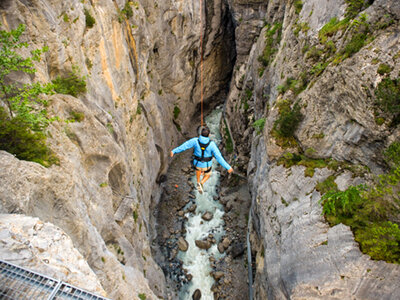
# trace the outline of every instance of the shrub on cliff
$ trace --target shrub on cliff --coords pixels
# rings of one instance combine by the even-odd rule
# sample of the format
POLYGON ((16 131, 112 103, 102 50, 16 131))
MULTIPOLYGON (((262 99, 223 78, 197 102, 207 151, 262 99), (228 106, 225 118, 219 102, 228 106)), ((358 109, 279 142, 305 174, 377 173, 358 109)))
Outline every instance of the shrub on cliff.
POLYGON ((341 223, 350 226, 363 253, 370 255, 372 259, 383 260, 393 263, 400 263, 400 230, 397 223, 400 212, 399 204, 400 202, 400 194, 398 193, 400 186, 400 169, 399 158, 400 147, 398 142, 395 142, 385 151, 386 161, 392 168, 389 173, 381 175, 376 178, 376 183, 368 187, 365 186, 351 187, 344 191, 331 191, 325 194, 321 199, 323 206, 323 213, 326 219, 331 226, 341 223))
POLYGON ((48 103, 39 96, 42 94, 50 94, 53 90, 53 85, 37 83, 29 84, 24 84, 11 81, 10 76, 17 72, 31 74, 36 72, 34 61, 40 61, 40 55, 49 49, 46 47, 31 51, 31 55, 27 57, 23 57, 18 53, 18 49, 24 48, 28 48, 28 43, 19 41, 25 29, 25 25, 21 24, 15 29, 10 31, 0 30, 0 97, 1 101, 0 108, 0 119, 1 123, 0 130, 0 149, 7 151, 15 155, 21 159, 35 161, 47 166, 55 162, 55 158, 45 144, 46 138, 44 131, 52 120, 47 114, 46 107, 48 103))
POLYGON ((85 76, 81 77, 79 74, 79 71, 77 67, 74 67, 72 71, 73 72, 71 72, 65 76, 56 76, 58 77, 51 82, 54 84, 54 89, 57 93, 69 95, 76 97, 83 93, 87 92, 86 83, 86 78, 85 76))
POLYGON ((378 85, 375 91, 376 99, 377 97, 376 103, 381 111, 382 110, 384 114, 389 114, 392 118, 392 127, 400 123, 400 78, 394 79, 387 77, 382 80, 378 85))
POLYGON ((280 113, 278 118, 274 124, 274 128, 279 136, 287 138, 293 137, 296 130, 298 126, 303 118, 303 116, 300 110, 301 109, 299 104, 297 101, 291 109, 290 102, 285 101, 279 105, 279 111, 280 113))

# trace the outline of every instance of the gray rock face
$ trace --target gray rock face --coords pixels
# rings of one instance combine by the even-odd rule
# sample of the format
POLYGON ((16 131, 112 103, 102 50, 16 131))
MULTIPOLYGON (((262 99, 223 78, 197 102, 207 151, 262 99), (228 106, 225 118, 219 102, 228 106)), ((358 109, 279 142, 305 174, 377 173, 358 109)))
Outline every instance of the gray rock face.
POLYGON ((38 217, 45 222, 51 222, 68 234, 76 247, 96 274, 110 298, 131 299, 133 293, 145 293, 148 298, 166 297, 164 275, 152 258, 150 246, 153 230, 151 211, 159 199, 160 189, 158 184, 167 168, 169 151, 182 137, 177 128, 187 130, 197 116, 197 105, 200 101, 199 36, 205 35, 204 71, 207 75, 205 81, 205 103, 214 106, 212 97, 229 82, 234 54, 232 30, 224 30, 231 26, 226 2, 220 0, 207 3, 204 22, 213 26, 201 28, 199 2, 178 0, 158 2, 143 0, 132 2, 106 0, 94 1, 24 1, 2 1, 0 7, 3 27, 13 30, 20 22, 28 25, 22 39, 31 45, 26 51, 48 45, 49 51, 37 65, 37 73, 30 79, 46 82, 69 73, 74 66, 79 66, 81 76, 86 76, 88 92, 78 98, 57 94, 49 97, 49 114, 61 118, 50 125, 48 143, 60 160, 60 165, 46 169, 34 163, 20 161, 5 152, 0 151, 0 213, 21 213, 38 217), (84 121, 67 123, 72 111, 84 114, 84 121), (85 21, 85 9, 96 19, 93 28, 87 28, 85 21), (131 3, 132 15, 128 20, 121 11, 125 3, 131 3), (174 116, 174 107, 180 108, 180 115, 174 116))
MULTIPOLYGON (((332 158, 366 166, 376 174, 383 170, 382 150, 399 137, 399 130, 376 124, 374 117, 374 90, 383 77, 377 73, 378 64, 372 62, 377 60, 392 67, 391 78, 397 78, 400 66, 397 54, 400 50, 398 30, 400 17, 398 1, 387 0, 375 1, 366 11, 368 24, 374 24, 385 15, 390 14, 394 25, 373 32, 374 40, 352 56, 336 64, 331 64, 318 76, 313 78, 305 90, 296 95, 290 89, 280 94, 277 88, 284 85, 289 76, 298 80, 303 72, 309 73, 318 61, 307 59, 306 50, 318 45, 318 32, 332 17, 343 18, 346 10, 345 1, 323 1, 305 0, 299 14, 291 3, 280 1, 268 1, 265 21, 269 24, 282 23, 282 34, 280 42, 271 46, 275 53, 267 67, 263 67, 259 60, 267 44, 267 28, 263 29, 247 56, 236 64, 226 107, 228 126, 231 130, 238 169, 246 170, 250 179, 253 205, 252 215, 254 231, 251 238, 253 249, 257 249, 255 282, 253 286, 256 299, 307 299, 316 298, 365 299, 398 299, 400 290, 395 282, 400 280, 400 266, 381 262, 373 261, 361 253, 350 229, 342 224, 329 228, 321 215, 320 194, 315 188, 317 183, 332 175, 332 170, 317 168, 312 178, 304 175, 305 167, 296 166, 286 169, 275 162, 286 152, 297 152, 296 148, 281 148, 271 132, 279 115, 278 102, 286 99, 299 102, 304 118, 294 135, 301 151, 311 153, 312 157, 332 158), (258 134, 251 124, 264 117, 265 125, 258 134)), ((353 184, 358 184, 362 181, 345 172, 337 177, 335 181, 342 190, 353 184)), ((345 44, 344 35, 336 35, 338 48, 345 44)))
POLYGON ((100 295, 105 296, 106 294, 95 274, 89 266, 84 258, 74 246, 72 241, 68 235, 59 228, 49 223, 45 223, 37 218, 13 214, 0 214, 0 258, 6 261, 63 281, 76 286, 82 286, 83 281, 85 284, 85 289, 100 295))

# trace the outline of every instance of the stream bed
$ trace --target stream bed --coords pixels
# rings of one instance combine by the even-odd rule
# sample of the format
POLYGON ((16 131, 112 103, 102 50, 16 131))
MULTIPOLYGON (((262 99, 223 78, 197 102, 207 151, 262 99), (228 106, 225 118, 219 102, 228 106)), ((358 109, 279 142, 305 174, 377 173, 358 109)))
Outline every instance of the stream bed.
MULTIPOLYGON (((228 176, 227 172, 214 160, 211 178, 204 185, 205 192, 201 195, 195 188, 196 180, 194 172, 190 165, 192 151, 188 150, 174 156, 169 168, 166 181, 162 183, 163 191, 160 201, 155 209, 153 214, 156 219, 156 226, 157 236, 154 242, 157 246, 153 248, 153 255, 163 270, 167 280, 168 292, 168 299, 174 299, 191 300, 195 292, 202 297, 197 299, 248 299, 248 289, 246 245, 246 232, 250 202, 250 196, 248 192, 247 181, 236 176, 228 176), (202 250, 195 242, 200 241, 205 245, 202 250), (212 213, 212 219, 208 213, 208 218, 203 215, 207 212, 212 213)), ((206 123, 211 131, 211 139, 219 146, 221 139, 219 128, 222 110, 218 108, 206 117, 206 123)))

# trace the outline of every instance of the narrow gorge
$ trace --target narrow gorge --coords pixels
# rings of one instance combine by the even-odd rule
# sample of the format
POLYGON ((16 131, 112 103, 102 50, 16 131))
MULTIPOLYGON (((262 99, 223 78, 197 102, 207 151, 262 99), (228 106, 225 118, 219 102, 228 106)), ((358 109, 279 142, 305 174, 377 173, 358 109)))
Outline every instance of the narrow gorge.
MULTIPOLYGON (((0 4, 0 96, 0 259, 49 276, 111 299, 400 299, 400 291, 400 2, 396 0, 96 0, 2 0, 0 4), (200 123, 201 93, 207 123, 224 156, 235 171, 230 175, 216 164, 203 196, 196 191, 189 150, 170 159, 169 151, 197 134, 200 123), (201 53, 205 60, 201 72, 201 53)), ((19 299, 0 276, 0 298, 19 299)))

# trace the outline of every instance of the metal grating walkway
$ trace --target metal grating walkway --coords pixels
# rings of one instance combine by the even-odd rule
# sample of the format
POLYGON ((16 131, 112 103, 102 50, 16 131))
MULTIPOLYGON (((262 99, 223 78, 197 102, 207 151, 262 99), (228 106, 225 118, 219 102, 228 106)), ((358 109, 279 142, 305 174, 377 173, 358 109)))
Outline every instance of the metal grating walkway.
POLYGON ((110 300, 110 299, 102 297, 60 281, 23 268, 4 261, 0 260, 0 299, 7 299, 11 300, 22 299, 44 299, 48 300, 53 299, 60 299, 103 300, 110 300))

